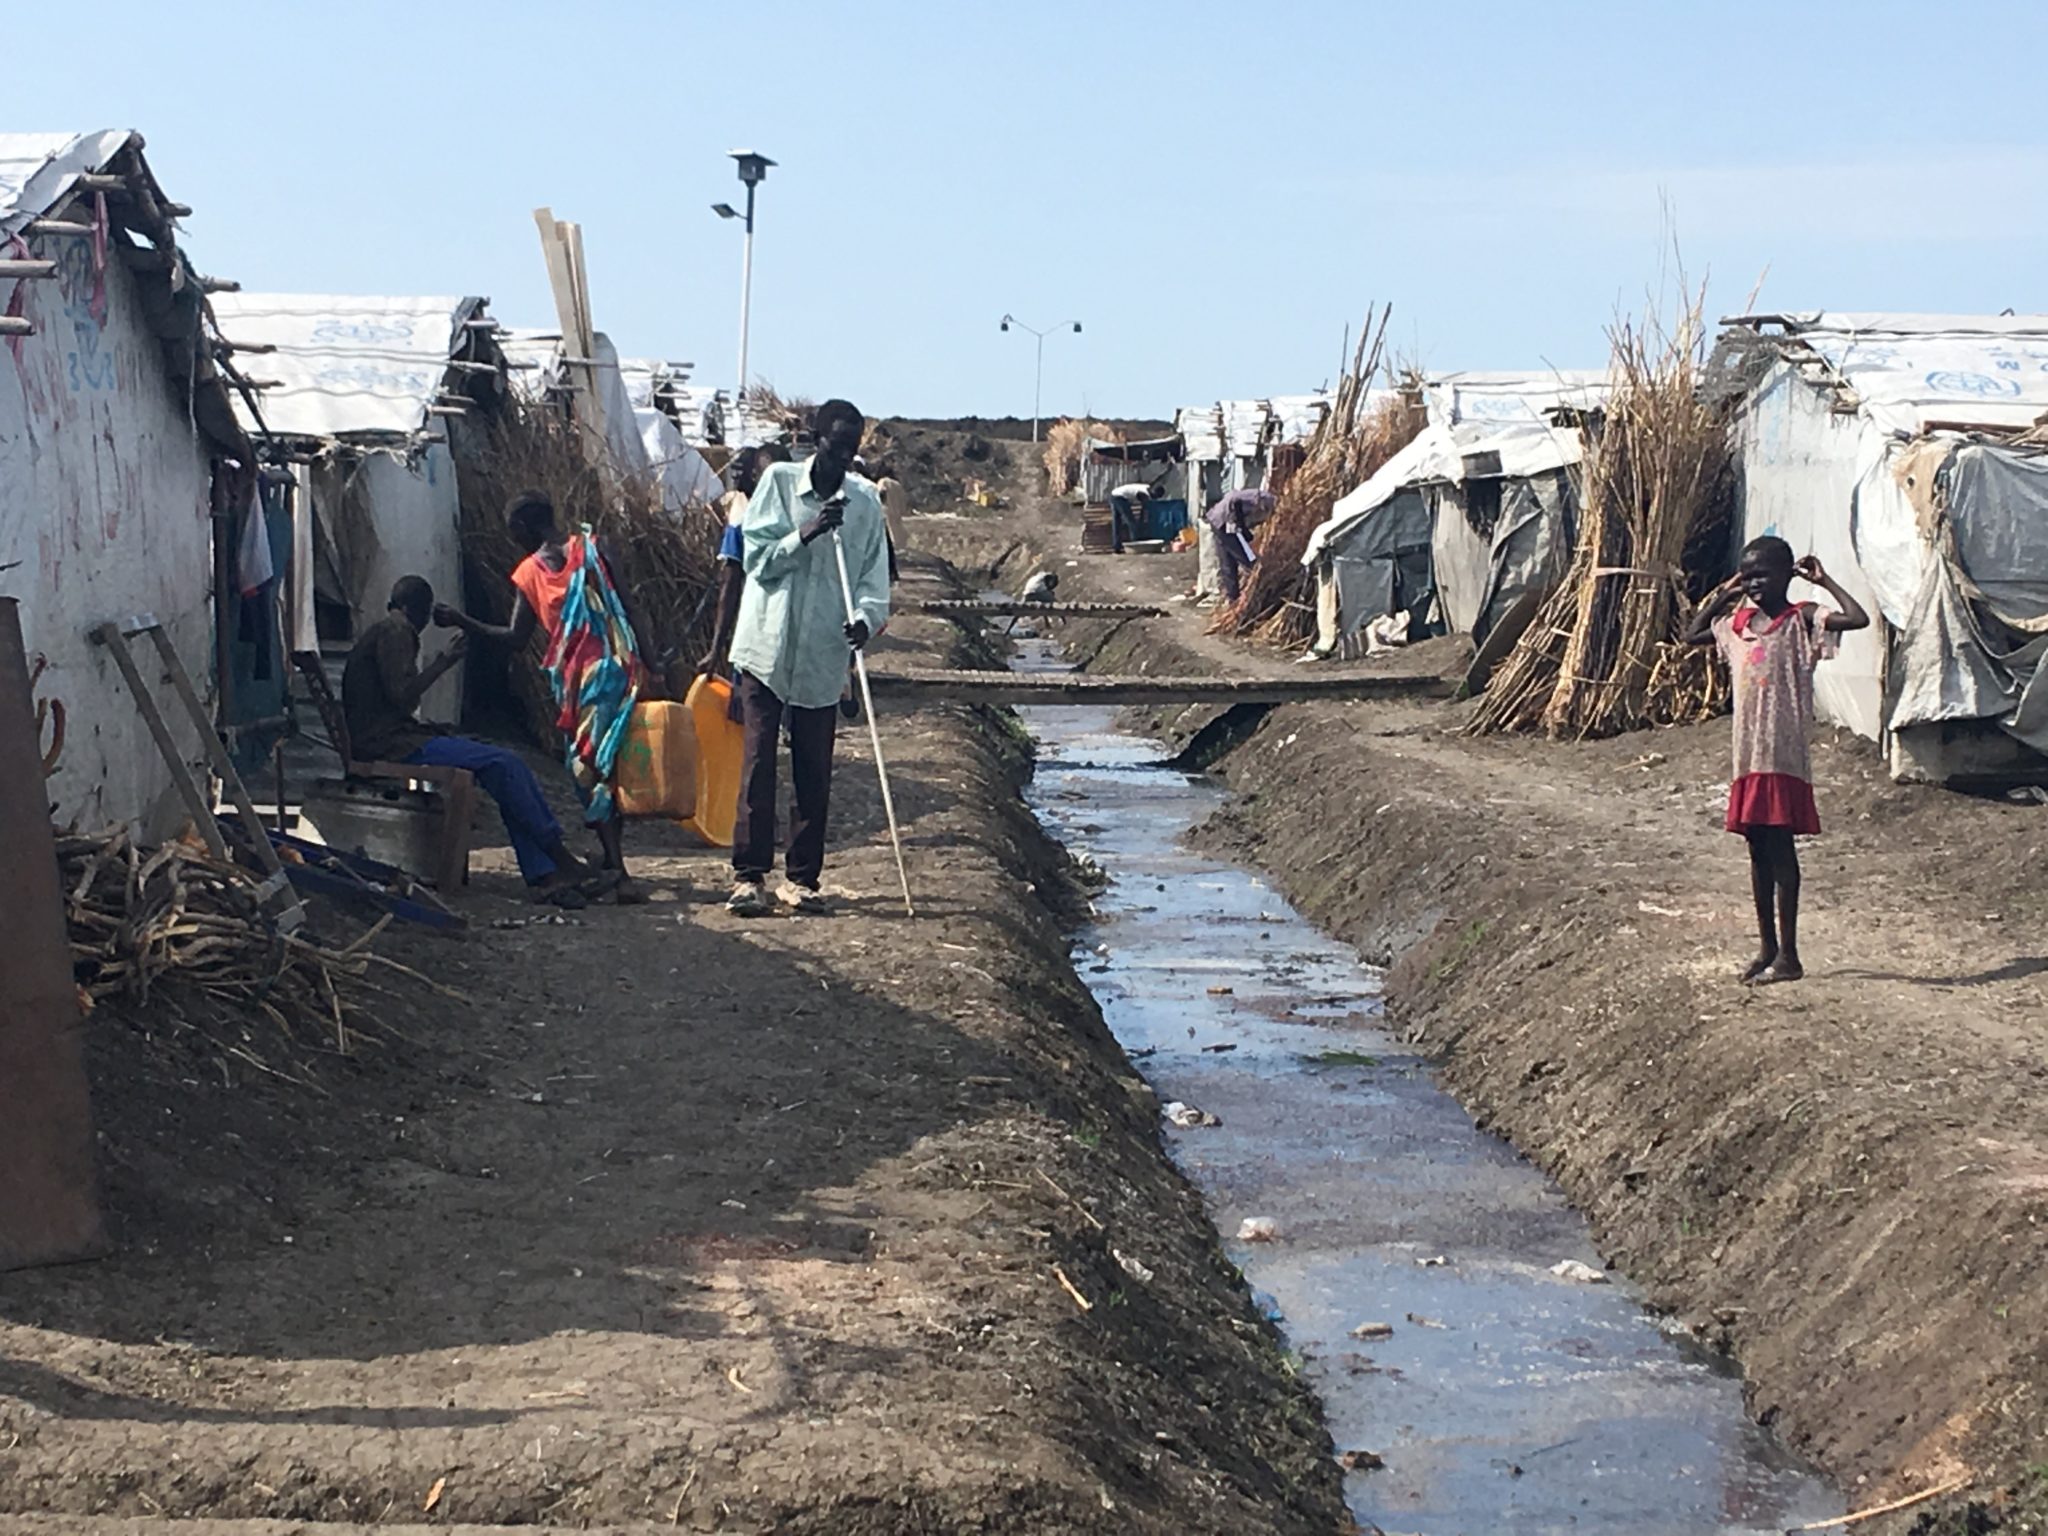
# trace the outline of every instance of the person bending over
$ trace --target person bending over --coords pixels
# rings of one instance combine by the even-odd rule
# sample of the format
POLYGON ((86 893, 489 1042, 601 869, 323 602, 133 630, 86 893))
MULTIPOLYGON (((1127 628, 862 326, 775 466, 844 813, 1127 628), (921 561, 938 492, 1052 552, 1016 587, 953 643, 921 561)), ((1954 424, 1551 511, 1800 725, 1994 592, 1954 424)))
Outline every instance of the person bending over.
POLYGON ((421 635, 436 610, 432 586, 419 575, 405 575, 393 586, 386 616, 363 631, 343 668, 342 697, 351 753, 357 760, 453 767, 470 771, 498 806, 521 874, 535 900, 580 909, 587 901, 579 883, 591 873, 565 846, 560 828, 531 769, 513 752, 418 720, 415 713, 424 694, 466 654, 465 636, 460 634, 423 670, 418 663, 421 635))

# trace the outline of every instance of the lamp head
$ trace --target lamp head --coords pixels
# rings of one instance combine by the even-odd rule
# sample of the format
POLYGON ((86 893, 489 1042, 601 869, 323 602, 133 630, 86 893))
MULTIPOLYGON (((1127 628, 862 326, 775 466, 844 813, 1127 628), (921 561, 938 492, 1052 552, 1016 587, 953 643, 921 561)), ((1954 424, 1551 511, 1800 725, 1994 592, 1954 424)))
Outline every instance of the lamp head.
POLYGON ((731 220, 739 217, 737 211, 729 204, 721 202, 712 205, 712 211, 722 219, 731 220))
POLYGON ((1080 322, 1074 322, 1072 328, 1074 333, 1079 334, 1082 330, 1082 326, 1080 322))
POLYGON ((765 180, 767 172, 776 162, 750 150, 733 150, 728 153, 736 162, 739 179, 750 188, 765 180))

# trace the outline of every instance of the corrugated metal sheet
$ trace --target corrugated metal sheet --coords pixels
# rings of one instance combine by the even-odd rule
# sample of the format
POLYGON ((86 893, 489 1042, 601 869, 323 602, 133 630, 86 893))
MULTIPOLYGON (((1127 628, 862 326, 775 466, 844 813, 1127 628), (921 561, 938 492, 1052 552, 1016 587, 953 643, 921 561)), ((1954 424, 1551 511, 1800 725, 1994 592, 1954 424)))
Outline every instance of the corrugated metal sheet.
POLYGON ((1186 456, 1190 459, 1208 461, 1220 460, 1226 455, 1220 408, 1216 404, 1182 407, 1175 414, 1175 429, 1184 440, 1186 456))
POLYGON ((1271 407, 1266 400, 1236 400, 1220 402, 1219 408, 1221 416, 1224 440, 1230 456, 1242 458, 1255 458, 1262 452, 1272 415, 1271 407))
POLYGON ((0 235, 12 235, 33 218, 39 217, 61 202, 79 175, 101 171, 138 136, 128 130, 109 130, 76 134, 0 133, 0 235))
POLYGON ((280 383, 262 394, 262 422, 273 434, 319 438, 409 436, 426 428, 428 406, 449 381, 451 353, 466 340, 465 322, 482 314, 482 299, 449 297, 371 297, 223 293, 211 299, 223 333, 232 342, 274 345, 255 371, 280 383))

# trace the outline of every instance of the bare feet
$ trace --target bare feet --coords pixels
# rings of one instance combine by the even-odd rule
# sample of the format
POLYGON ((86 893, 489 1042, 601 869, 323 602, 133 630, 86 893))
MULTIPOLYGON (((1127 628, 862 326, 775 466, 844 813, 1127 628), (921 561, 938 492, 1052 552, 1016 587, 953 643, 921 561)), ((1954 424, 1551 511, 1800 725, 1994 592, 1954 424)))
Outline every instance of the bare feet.
POLYGON ((1765 949, 1740 972, 1740 980, 1745 983, 1756 982, 1775 965, 1779 958, 1778 951, 1774 949, 1765 949))
POLYGON ((529 899, 536 904, 552 905, 565 910, 581 910, 587 906, 587 898, 577 886, 556 876, 550 876, 529 888, 529 899))
POLYGON ((611 898, 616 905, 627 906, 647 904, 651 898, 646 888, 621 872, 617 883, 612 887, 611 898))

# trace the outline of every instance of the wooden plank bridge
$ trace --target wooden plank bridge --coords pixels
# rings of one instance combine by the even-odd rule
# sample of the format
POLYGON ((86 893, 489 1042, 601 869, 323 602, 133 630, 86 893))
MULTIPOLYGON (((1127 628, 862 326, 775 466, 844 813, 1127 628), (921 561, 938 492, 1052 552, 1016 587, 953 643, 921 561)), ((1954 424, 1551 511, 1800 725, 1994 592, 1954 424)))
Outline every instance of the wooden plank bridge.
POLYGON ((1111 602, 1035 602, 1026 600, 934 599, 905 604, 909 611, 945 617, 1043 617, 1124 618, 1165 616, 1166 610, 1155 605, 1111 602))
POLYGON ((1455 689, 1451 681, 1431 676, 1304 676, 1267 679, 1100 674, 1056 672, 1034 673, 933 669, 869 674, 875 698, 920 703, 974 703, 994 705, 1179 705, 1448 698, 1455 689))

